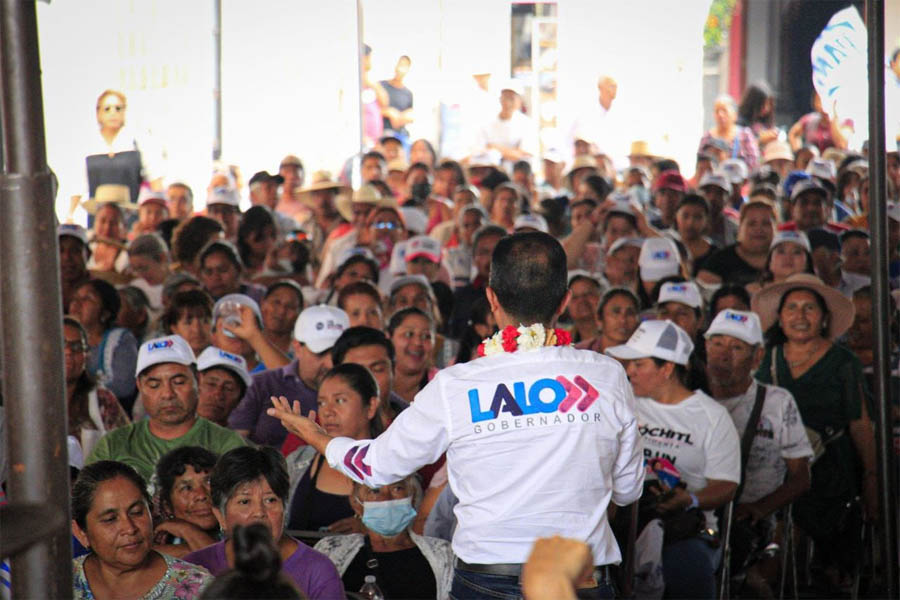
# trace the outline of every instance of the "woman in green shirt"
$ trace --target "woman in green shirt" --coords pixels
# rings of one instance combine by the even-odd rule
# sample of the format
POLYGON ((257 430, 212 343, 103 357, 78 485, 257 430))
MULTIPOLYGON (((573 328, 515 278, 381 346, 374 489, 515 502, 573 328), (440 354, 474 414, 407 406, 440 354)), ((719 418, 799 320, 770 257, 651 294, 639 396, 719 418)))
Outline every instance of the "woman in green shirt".
POLYGON ((835 341, 850 327, 854 317, 854 307, 851 301, 813 275, 799 272, 782 282, 768 286, 753 297, 752 306, 767 331, 767 351, 756 377, 761 382, 776 384, 789 390, 795 399, 815 452, 810 490, 794 504, 794 519, 817 543, 816 548, 827 568, 826 575, 835 585, 852 570, 860 554, 859 547, 861 524, 853 499, 862 493, 864 511, 868 519, 877 518, 877 490, 873 428, 868 415, 866 386, 860 361, 850 350, 835 341), (824 446, 820 451, 814 439, 817 434, 824 446))

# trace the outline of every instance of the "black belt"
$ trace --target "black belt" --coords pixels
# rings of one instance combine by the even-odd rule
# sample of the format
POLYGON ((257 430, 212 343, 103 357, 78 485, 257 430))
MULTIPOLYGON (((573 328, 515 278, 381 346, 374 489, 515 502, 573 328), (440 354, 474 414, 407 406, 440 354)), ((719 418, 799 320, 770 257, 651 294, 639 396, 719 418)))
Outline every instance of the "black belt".
MULTIPOLYGON (((457 557, 456 564, 456 568, 464 571, 487 574, 520 577, 523 565, 520 563, 477 564, 468 563, 457 557)), ((610 565, 603 565, 595 567, 594 572, 599 583, 608 583, 612 581, 610 565)))

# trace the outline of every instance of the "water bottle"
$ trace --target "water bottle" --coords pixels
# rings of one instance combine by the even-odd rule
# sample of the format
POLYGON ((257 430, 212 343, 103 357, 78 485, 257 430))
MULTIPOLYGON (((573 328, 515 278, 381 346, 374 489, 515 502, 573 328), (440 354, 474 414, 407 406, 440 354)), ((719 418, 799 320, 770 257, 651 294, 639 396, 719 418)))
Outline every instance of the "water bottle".
POLYGON ((374 575, 366 575, 364 579, 364 584, 360 590, 360 595, 367 600, 386 600, 382 592, 376 583, 376 579, 374 575))

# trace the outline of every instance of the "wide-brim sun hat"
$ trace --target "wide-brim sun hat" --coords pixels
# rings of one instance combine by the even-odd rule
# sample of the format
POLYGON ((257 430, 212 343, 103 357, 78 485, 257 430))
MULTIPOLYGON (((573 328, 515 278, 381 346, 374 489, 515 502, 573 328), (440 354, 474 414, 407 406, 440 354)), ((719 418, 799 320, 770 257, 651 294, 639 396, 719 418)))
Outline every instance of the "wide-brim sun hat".
POLYGON ((377 188, 369 184, 365 184, 351 194, 339 194, 335 201, 335 205, 340 215, 350 223, 353 219, 352 205, 356 204, 370 204, 377 208, 382 207, 397 208, 397 201, 391 196, 383 196, 377 188))
POLYGON ((120 184, 102 184, 97 187, 93 196, 80 204, 88 213, 94 215, 103 205, 112 204, 117 206, 123 210, 138 210, 139 204, 131 202, 130 190, 128 186, 120 184))
POLYGON ((349 191, 349 187, 338 181, 333 180, 330 172, 322 170, 313 173, 309 184, 302 188, 299 192, 299 197, 302 202, 306 204, 310 204, 312 199, 312 193, 316 191, 325 190, 334 190, 336 194, 344 194, 349 191))
POLYGON ((812 274, 804 273, 798 273, 790 276, 784 281, 768 285, 753 296, 751 303, 751 309, 759 315, 763 332, 767 330, 778 321, 778 309, 785 294, 798 289, 807 289, 813 291, 823 298, 829 314, 828 319, 828 338, 833 340, 839 337, 849 329, 853 322, 855 314, 855 308, 853 302, 836 289, 826 285, 820 278, 812 274))

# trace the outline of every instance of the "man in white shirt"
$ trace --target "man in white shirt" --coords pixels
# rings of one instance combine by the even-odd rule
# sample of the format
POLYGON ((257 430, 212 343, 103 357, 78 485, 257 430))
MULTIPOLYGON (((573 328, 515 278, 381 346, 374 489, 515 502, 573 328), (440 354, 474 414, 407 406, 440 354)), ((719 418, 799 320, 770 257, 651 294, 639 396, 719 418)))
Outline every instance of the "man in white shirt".
POLYGON ((498 115, 483 125, 477 135, 474 154, 495 150, 501 154, 504 166, 511 172, 513 163, 520 160, 530 160, 538 154, 538 145, 537 128, 534 122, 522 112, 521 85, 515 81, 511 81, 501 87, 500 94, 500 103, 501 109, 498 115))
POLYGON ((416 401, 375 441, 330 437, 311 420, 299 416, 299 406, 292 412, 285 398, 272 399, 277 408, 269 412, 326 456, 331 466, 371 487, 390 484, 446 453, 450 487, 460 500, 454 512, 459 519, 452 545, 458 560, 452 591, 454 597, 487 597, 478 589, 519 594, 518 575, 536 538, 557 534, 586 541, 593 551, 599 594, 611 593, 606 566, 622 560, 605 514, 611 501, 623 507, 639 498, 643 484, 643 456, 635 413, 635 403, 625 372, 618 363, 599 354, 570 347, 567 333, 551 328, 570 300, 566 285, 566 257, 560 244, 548 234, 533 231, 502 238, 494 250, 487 296, 501 332, 482 345, 484 358, 443 369, 416 397, 416 401))
MULTIPOLYGON (((756 313, 725 309, 718 313, 705 334, 707 355, 706 371, 711 396, 729 411, 742 442, 758 398, 762 402, 753 437, 734 513, 735 520, 747 520, 754 526, 761 521, 772 520, 776 511, 789 504, 808 490, 810 482, 809 464, 813 453, 795 401, 789 391, 777 386, 760 384, 751 377, 761 362, 764 352, 760 321, 756 313)), ((764 583, 759 577, 749 577, 748 582, 764 583)))

